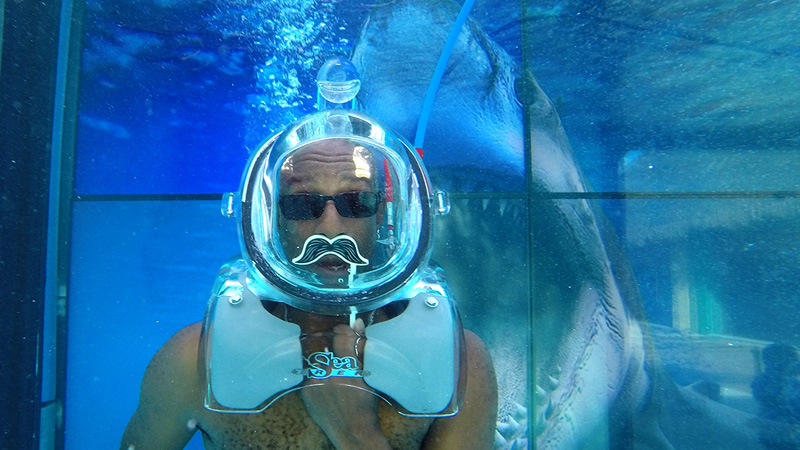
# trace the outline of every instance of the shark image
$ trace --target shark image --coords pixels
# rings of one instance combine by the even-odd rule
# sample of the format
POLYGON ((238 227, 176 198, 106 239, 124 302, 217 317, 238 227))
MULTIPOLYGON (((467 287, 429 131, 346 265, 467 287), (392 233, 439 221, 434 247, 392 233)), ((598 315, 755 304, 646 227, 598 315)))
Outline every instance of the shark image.
MULTIPOLYGON (((425 158, 435 184, 453 193, 453 211, 437 225, 438 245, 433 256, 447 270, 467 324, 487 341, 496 363, 502 400, 496 448, 579 449, 603 448, 692 449, 762 448, 757 436, 761 425, 755 418, 676 385, 666 373, 654 349, 637 284, 614 229, 591 196, 591 189, 576 162, 557 112, 530 72, 524 70, 471 19, 463 26, 438 91, 425 137, 425 158)), ((354 47, 352 59, 362 74, 361 106, 405 136, 413 136, 431 76, 459 8, 453 2, 412 0, 375 6, 354 47)))

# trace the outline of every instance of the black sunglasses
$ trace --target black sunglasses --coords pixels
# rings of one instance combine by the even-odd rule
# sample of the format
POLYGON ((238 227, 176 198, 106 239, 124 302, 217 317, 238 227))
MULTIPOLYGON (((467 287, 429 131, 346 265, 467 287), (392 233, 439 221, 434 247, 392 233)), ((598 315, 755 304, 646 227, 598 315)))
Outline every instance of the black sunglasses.
POLYGON ((308 220, 318 218, 322 215, 328 200, 332 200, 338 212, 342 217, 351 218, 364 218, 374 216, 383 197, 382 192, 345 192, 340 194, 330 195, 325 195, 313 193, 304 193, 279 196, 279 206, 284 217, 289 220, 308 220))

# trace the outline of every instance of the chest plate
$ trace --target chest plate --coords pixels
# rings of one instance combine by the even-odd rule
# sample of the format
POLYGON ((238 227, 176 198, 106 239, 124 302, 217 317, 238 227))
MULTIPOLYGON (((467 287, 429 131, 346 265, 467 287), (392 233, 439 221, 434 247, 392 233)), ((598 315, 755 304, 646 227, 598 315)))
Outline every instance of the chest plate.
POLYGON ((332 353, 314 353, 305 359, 300 341, 301 331, 299 326, 275 316, 264 308, 262 300, 270 300, 261 287, 255 294, 248 286, 248 271, 243 261, 236 260, 224 265, 215 283, 205 316, 201 340, 199 363, 208 383, 204 403, 211 411, 250 413, 263 411, 284 394, 308 386, 310 379, 340 376, 345 385, 349 377, 360 379, 404 416, 445 416, 455 414, 459 407, 463 333, 456 308, 441 269, 429 267, 397 295, 397 301, 407 301, 407 308, 393 318, 366 326, 364 333, 366 341, 362 368, 354 358, 340 358, 332 353))

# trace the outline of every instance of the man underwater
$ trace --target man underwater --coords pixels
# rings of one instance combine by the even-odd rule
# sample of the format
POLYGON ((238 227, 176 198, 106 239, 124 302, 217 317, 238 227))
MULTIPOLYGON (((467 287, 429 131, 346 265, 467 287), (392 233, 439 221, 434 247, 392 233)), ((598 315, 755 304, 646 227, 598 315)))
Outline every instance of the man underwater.
POLYGON ((123 435, 120 449, 182 449, 199 429, 206 448, 321 449, 487 449, 493 447, 497 406, 496 379, 487 349, 475 334, 462 329, 439 272, 428 267, 433 197, 419 160, 390 131, 367 116, 346 109, 314 113, 301 119, 268 143, 252 158, 243 183, 240 231, 244 262, 223 267, 204 322, 184 327, 157 352, 143 376, 139 405, 123 435))

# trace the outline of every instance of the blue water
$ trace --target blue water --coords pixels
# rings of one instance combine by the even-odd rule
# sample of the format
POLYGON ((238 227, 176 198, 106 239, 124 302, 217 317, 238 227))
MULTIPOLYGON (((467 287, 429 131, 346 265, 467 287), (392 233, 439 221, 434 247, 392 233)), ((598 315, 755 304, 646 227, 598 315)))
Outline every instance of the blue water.
MULTIPOLYGON (((758 347, 777 340, 800 344, 799 296, 800 166, 796 113, 790 108, 799 52, 781 30, 795 30, 783 20, 792 6, 724 7, 713 2, 694 10, 646 5, 624 11, 594 2, 553 1, 526 5, 522 14, 517 2, 478 2, 470 17, 518 64, 527 63, 558 111, 585 180, 597 195, 631 262, 650 324, 694 335, 732 336, 756 350, 746 362, 758 373, 758 347), (693 308, 687 320, 674 308, 684 291, 693 308)), ((138 386, 147 364, 161 344, 183 326, 201 319, 217 267, 239 251, 235 223, 220 216, 218 201, 196 196, 237 190, 249 151, 287 123, 313 109, 316 99, 313 77, 325 58, 349 55, 370 12, 385 5, 369 1, 286 1, 94 0, 87 2, 81 75, 75 189, 72 230, 65 424, 66 448, 114 448, 137 404, 138 386)), ((453 156, 475 162, 486 156, 482 148, 429 149, 425 158, 437 184, 456 186, 454 219, 440 227, 434 256, 450 273, 463 298, 464 323, 486 339, 498 369, 502 419, 506 422, 530 394, 526 313, 530 288, 523 156, 504 160, 497 173, 519 173, 503 190, 481 171, 452 166, 453 156), (454 234, 475 240, 471 254, 487 255, 467 260, 454 234)), ((721 363, 712 369, 690 358, 683 342, 664 332, 657 343, 679 384, 711 380, 738 393, 727 402, 752 414, 756 407, 747 389, 747 377, 721 363)), ((420 40, 420 52, 432 52, 424 43, 425 30, 409 30, 408 40, 420 40)), ((203 448, 196 437, 189 448, 203 448)))

